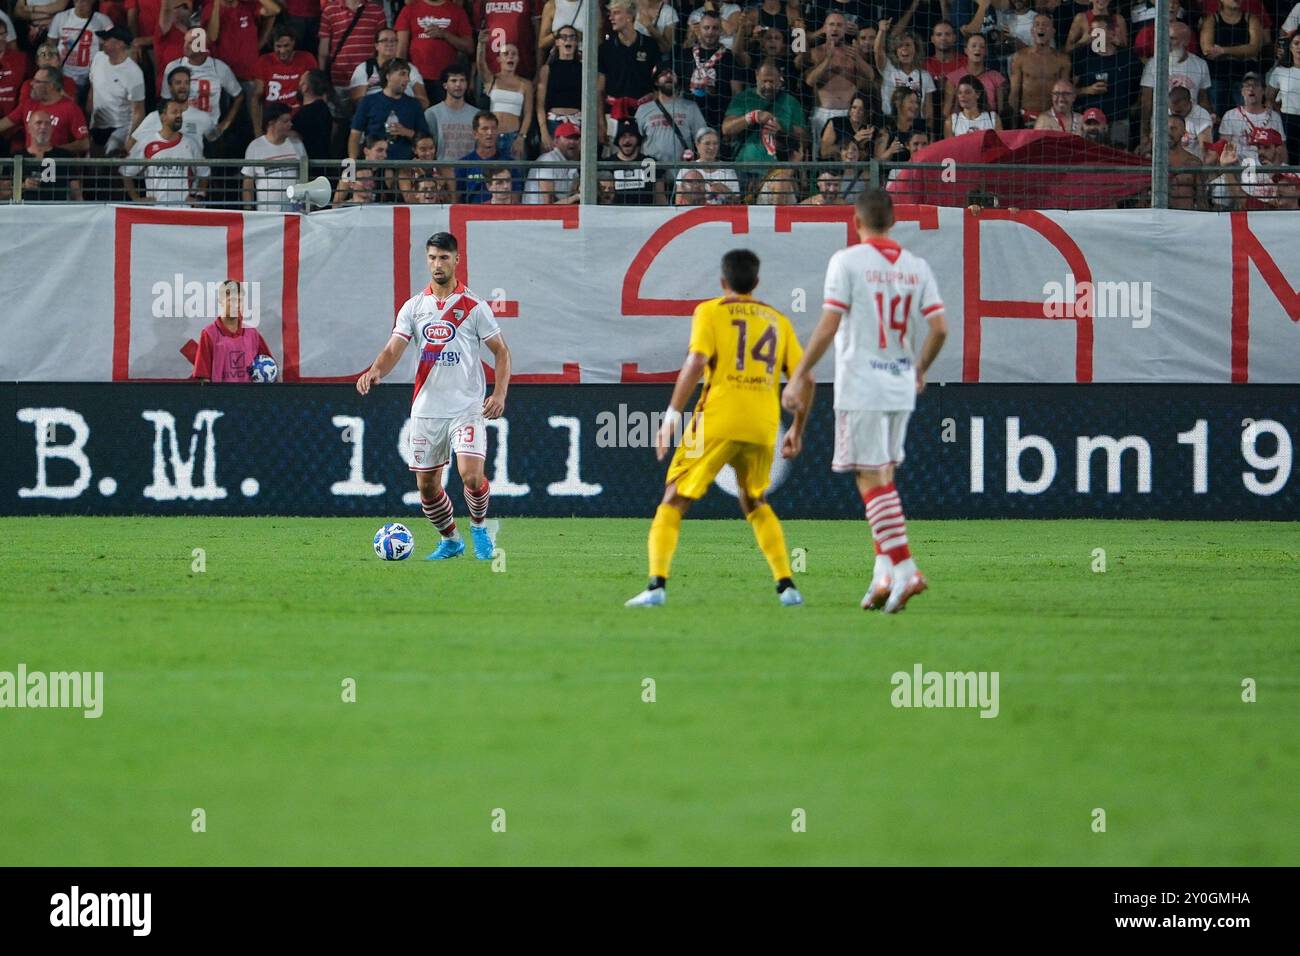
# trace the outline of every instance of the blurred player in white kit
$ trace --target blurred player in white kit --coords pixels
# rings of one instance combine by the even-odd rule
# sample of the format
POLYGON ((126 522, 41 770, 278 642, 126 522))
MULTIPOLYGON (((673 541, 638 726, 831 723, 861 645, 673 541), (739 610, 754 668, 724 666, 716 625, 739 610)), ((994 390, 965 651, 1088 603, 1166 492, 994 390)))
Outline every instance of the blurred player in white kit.
POLYGON ((925 389, 925 375, 941 349, 947 334, 943 305, 931 267, 887 236, 895 221, 892 199, 886 191, 874 188, 864 191, 856 201, 855 222, 860 242, 834 254, 828 264, 822 317, 782 395, 782 405, 790 412, 805 411, 811 399, 811 370, 835 340, 834 406, 836 419, 833 471, 854 472, 874 541, 876 555, 872 581, 861 603, 863 609, 901 612, 911 598, 928 588, 910 552, 902 504, 894 483, 894 470, 903 460, 907 424, 918 394, 925 389), (918 354, 917 339, 923 322, 927 330, 918 354))

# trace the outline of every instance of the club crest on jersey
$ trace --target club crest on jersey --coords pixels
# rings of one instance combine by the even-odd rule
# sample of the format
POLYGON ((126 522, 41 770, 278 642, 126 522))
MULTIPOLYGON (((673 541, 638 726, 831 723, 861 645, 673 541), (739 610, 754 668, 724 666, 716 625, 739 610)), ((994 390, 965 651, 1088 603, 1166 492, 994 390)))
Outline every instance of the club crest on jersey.
POLYGON ((427 343, 440 346, 444 345, 453 339, 456 333, 456 327, 446 322, 432 322, 424 327, 422 334, 427 343))

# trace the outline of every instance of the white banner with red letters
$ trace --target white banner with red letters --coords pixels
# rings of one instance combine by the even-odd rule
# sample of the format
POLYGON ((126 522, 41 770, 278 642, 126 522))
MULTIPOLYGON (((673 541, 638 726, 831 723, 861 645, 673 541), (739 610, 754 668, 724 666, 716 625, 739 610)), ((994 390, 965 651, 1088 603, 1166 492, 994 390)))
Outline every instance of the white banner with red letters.
MULTIPOLYGON (((693 304, 719 293, 719 257, 732 247, 749 247, 763 259, 758 296, 790 316, 805 341, 819 317, 827 258, 851 240, 851 208, 814 206, 661 208, 489 206, 372 207, 321 211, 307 216, 140 207, 0 205, 0 380, 47 381, 169 380, 189 377, 197 335, 214 318, 216 283, 230 276, 246 283, 245 309, 274 351, 285 381, 349 381, 366 368, 387 339, 399 304, 428 282, 423 241, 434 232, 450 231, 461 240, 461 278, 498 313, 522 381, 569 383, 670 381, 683 359, 693 304)), ((901 206, 894 238, 932 263, 946 304, 949 339, 930 376, 931 382, 1300 382, 1300 212, 1218 214, 1170 211, 1020 212, 901 206)), ((409 353, 394 375, 412 377, 415 362, 409 353)))

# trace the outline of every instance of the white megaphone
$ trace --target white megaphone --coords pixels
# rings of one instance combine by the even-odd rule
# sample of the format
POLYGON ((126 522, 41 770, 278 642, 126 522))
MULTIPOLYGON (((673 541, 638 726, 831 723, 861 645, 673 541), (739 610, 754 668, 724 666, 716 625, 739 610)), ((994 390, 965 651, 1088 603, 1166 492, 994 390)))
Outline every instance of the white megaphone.
POLYGON ((286 190, 286 196, 292 202, 303 202, 308 210, 313 206, 323 206, 329 203, 332 192, 328 178, 320 176, 308 183, 297 183, 289 185, 286 190))

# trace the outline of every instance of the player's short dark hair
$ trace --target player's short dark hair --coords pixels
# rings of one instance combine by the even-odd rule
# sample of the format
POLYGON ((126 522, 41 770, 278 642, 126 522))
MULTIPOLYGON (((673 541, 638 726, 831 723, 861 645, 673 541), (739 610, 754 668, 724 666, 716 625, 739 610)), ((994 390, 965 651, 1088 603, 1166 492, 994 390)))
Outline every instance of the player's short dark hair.
POLYGON ((895 221, 893 201, 888 192, 878 187, 868 187, 858 197, 855 204, 856 214, 863 225, 870 229, 882 231, 891 228, 895 221))
POLYGON ((263 127, 268 126, 283 116, 291 112, 290 108, 284 103, 280 102, 267 103, 263 108, 263 127))
POLYGON ((463 60, 458 60, 444 68, 439 77, 440 82, 445 85, 447 81, 450 77, 455 75, 460 76, 468 80, 469 74, 469 68, 463 60))
POLYGON ((750 293, 758 285, 760 261, 754 252, 748 249, 734 249, 726 253, 721 260, 722 276, 730 290, 743 295, 750 293))
POLYGON ((440 232, 434 234, 427 239, 426 244, 426 250, 433 248, 453 253, 458 253, 458 242, 456 238, 453 234, 446 232, 440 232))

